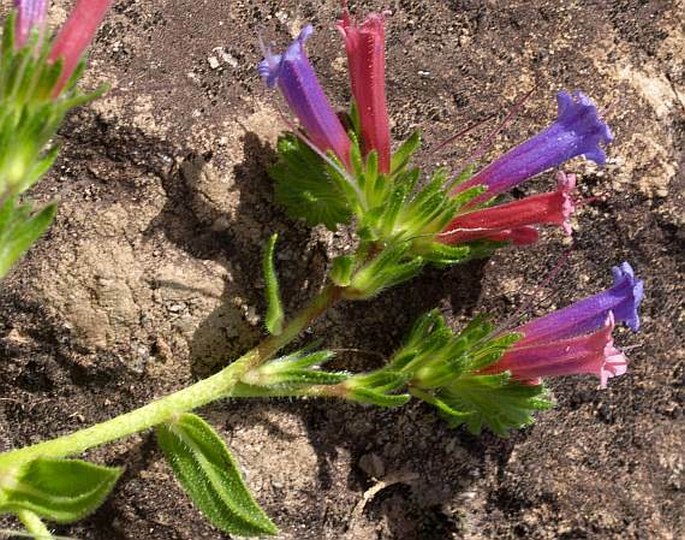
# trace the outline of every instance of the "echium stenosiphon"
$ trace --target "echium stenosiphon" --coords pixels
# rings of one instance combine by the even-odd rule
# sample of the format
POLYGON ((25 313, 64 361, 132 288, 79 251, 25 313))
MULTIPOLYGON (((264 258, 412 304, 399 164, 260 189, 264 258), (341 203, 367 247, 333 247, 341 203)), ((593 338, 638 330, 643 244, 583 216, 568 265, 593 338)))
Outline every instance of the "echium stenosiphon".
POLYGON ((67 112, 76 106, 86 103, 101 93, 102 89, 90 94, 83 94, 75 87, 84 66, 83 56, 112 0, 79 0, 60 32, 53 38, 48 38, 46 26, 46 13, 49 2, 45 0, 15 0, 14 8, 5 23, 0 64, 0 215, 0 278, 6 273, 11 265, 51 223, 54 213, 54 205, 50 205, 33 214, 30 204, 18 205, 17 198, 40 179, 53 164, 59 148, 51 142, 67 112))
MULTIPOLYGON (((494 327, 485 315, 475 318, 457 334, 436 309, 420 317, 399 349, 381 364, 362 372, 323 369, 335 353, 298 340, 321 315, 340 301, 365 300, 416 275, 428 261, 443 266, 486 255, 502 245, 526 245, 538 241, 540 225, 556 225, 570 235, 576 176, 557 171, 557 189, 506 202, 498 197, 522 182, 579 154, 600 163, 605 161, 604 146, 613 138, 593 103, 581 93, 558 93, 559 117, 549 127, 476 173, 470 167, 458 174, 442 168, 425 177, 411 162, 420 140, 415 133, 392 152, 385 89, 384 17, 374 13, 357 25, 344 8, 339 26, 347 54, 353 102, 347 114, 338 114, 327 99, 303 47, 314 29, 308 25, 281 55, 267 49, 258 70, 270 87, 278 87, 300 124, 278 141, 278 161, 272 169, 277 197, 292 216, 333 229, 346 224, 355 237, 333 261, 322 289, 297 314, 288 314, 281 301, 276 254, 277 233, 266 245, 263 262, 266 303, 264 341, 213 375, 127 413, 70 434, 0 454, 0 514, 15 514, 34 537, 51 538, 43 519, 70 524, 96 510, 113 488, 123 469, 69 458, 92 448, 154 428, 156 440, 180 484, 203 514, 222 532, 240 537, 274 535, 278 529, 254 500, 229 449, 211 425, 191 411, 217 400, 263 397, 328 397, 384 407, 399 407, 416 398, 436 407, 452 426, 464 424, 475 433, 486 427, 501 435, 532 423, 534 411, 552 406, 542 381, 548 377, 593 374, 604 388, 610 379, 626 373, 628 361, 611 337, 616 324, 623 323, 637 332, 643 285, 627 262, 613 269, 615 283, 605 291, 515 327, 494 327)), ((21 2, 5 29, 2 55, 0 169, 5 206, 0 209, 1 276, 25 231, 11 224, 29 224, 33 232, 45 227, 51 216, 35 224, 26 205, 13 214, 15 197, 48 168, 56 152, 41 153, 69 107, 90 99, 76 90, 81 56, 110 2, 83 0, 53 43, 45 37, 45 1, 21 2)))
MULTIPOLYGON (((352 282, 348 295, 369 296, 383 288, 381 273, 392 283, 410 277, 426 262, 449 264, 488 254, 502 245, 525 245, 538 241, 540 225, 557 225, 570 235, 576 175, 558 172, 556 190, 529 196, 519 200, 501 201, 498 196, 525 181, 580 154, 602 165, 606 160, 604 146, 612 141, 612 134, 593 103, 582 92, 558 92, 558 118, 544 130, 475 173, 470 169, 456 176, 440 168, 424 180, 422 171, 409 163, 420 142, 416 134, 392 152, 385 88, 385 32, 383 15, 371 14, 360 24, 354 22, 345 7, 338 27, 344 39, 353 101, 349 115, 336 114, 321 87, 303 49, 305 39, 313 33, 309 24, 281 56, 268 51, 258 70, 270 87, 278 85, 301 128, 280 138, 278 148, 279 160, 270 172, 276 181, 276 196, 293 217, 303 218, 311 225, 322 223, 331 229, 355 219, 361 241, 369 253, 388 252, 386 268, 366 267, 375 279, 352 282)), ((351 266, 363 270, 366 260, 358 259, 351 266)))

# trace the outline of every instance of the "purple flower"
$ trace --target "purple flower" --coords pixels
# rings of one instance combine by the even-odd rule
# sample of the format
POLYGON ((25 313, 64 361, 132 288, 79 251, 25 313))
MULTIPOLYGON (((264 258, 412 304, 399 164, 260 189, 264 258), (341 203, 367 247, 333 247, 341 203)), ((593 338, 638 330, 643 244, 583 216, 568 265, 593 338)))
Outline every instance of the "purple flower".
POLYGON ((608 379, 626 373, 628 361, 622 351, 614 347, 612 333, 614 326, 614 316, 610 310, 598 331, 592 333, 554 341, 529 343, 524 340, 518 342, 495 363, 482 370, 481 374, 498 373, 509 371, 514 378, 532 384, 539 384, 541 378, 581 374, 594 374, 599 378, 602 388, 606 387, 608 379))
POLYGON ((612 312, 616 320, 625 322, 633 331, 637 331, 640 325, 638 309, 643 296, 643 281, 636 279, 632 267, 625 262, 619 266, 612 268, 614 283, 612 287, 603 292, 574 303, 565 308, 529 322, 519 327, 516 331, 522 333, 524 337, 519 343, 526 344, 533 342, 546 342, 574 337, 593 331, 602 326, 608 314, 612 312))
POLYGON ((44 30, 46 22, 46 16, 48 4, 48 0, 14 0, 14 5, 17 11, 17 15, 15 31, 15 44, 16 48, 21 48, 26 42, 32 30, 37 29, 40 33, 44 30))
POLYGON ((310 142, 319 150, 324 153, 330 150, 349 168, 350 162, 350 140, 343 126, 325 95, 304 50, 304 42, 314 31, 312 25, 306 25, 283 54, 272 54, 270 50, 265 51, 265 58, 258 66, 259 74, 263 77, 270 88, 278 86, 289 106, 300 122, 310 142))
POLYGON ((455 188, 455 192, 459 192, 469 187, 483 185, 488 189, 473 202, 481 202, 510 189, 527 179, 556 166, 580 154, 599 164, 605 164, 606 156, 601 144, 607 144, 613 140, 613 136, 609 128, 599 115, 596 107, 586 95, 578 91, 571 94, 565 91, 557 93, 558 113, 557 120, 549 127, 527 141, 511 150, 468 180, 455 188))

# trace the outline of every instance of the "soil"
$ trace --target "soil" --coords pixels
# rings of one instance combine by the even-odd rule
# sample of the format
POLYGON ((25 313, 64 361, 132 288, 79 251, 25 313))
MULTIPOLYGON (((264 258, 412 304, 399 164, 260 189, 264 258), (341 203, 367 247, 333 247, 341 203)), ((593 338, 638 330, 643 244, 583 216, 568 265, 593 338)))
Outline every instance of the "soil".
MULTIPOLYGON (((200 411, 220 431, 241 464, 257 498, 281 529, 280 539, 439 539, 458 538, 605 539, 684 538, 685 524, 683 289, 683 143, 685 136, 684 5, 677 0, 552 1, 398 0, 351 4, 359 12, 388 8, 388 89, 395 141, 420 128, 426 145, 419 159, 428 167, 461 164, 522 95, 535 90, 513 123, 494 139, 489 159, 535 132, 555 117, 554 92, 579 87, 605 108, 616 138, 603 170, 578 158, 564 168, 578 173, 585 204, 579 209, 572 245, 552 230, 533 248, 502 250, 490 259, 444 270, 429 269, 420 277, 369 302, 338 306, 315 324, 306 335, 340 351, 337 362, 351 369, 373 368, 399 341, 416 316, 438 305, 457 329, 477 313, 490 312, 501 322, 518 310, 540 314, 610 284, 609 267, 628 259, 646 282, 642 332, 616 337, 632 359, 629 373, 601 391, 590 377, 551 382, 558 405, 532 427, 505 440, 448 428, 431 409, 417 404, 389 411, 315 400, 228 401, 200 411), (497 118, 435 154, 429 151, 459 130, 493 115, 497 118)), ((264 89, 254 69, 261 57, 256 36, 283 45, 308 21, 318 30, 307 46, 331 100, 341 107, 350 99, 343 50, 334 26, 338 2, 117 0, 93 48, 86 88, 107 81, 113 86, 103 98, 71 115, 61 133, 63 151, 56 167, 31 195, 38 203, 58 197, 60 212, 52 229, 3 283, 0 293, 0 449, 6 450, 64 434, 134 408, 217 370, 263 338, 263 282, 258 272, 261 248, 272 231, 281 233, 278 264, 289 314, 320 289, 331 253, 349 244, 348 232, 313 231, 287 217, 275 204, 266 168, 274 161, 274 139, 283 128, 278 97, 264 89)), ((108 503, 91 517, 75 525, 57 527, 58 534, 86 540, 188 540, 228 538, 209 525, 182 494, 149 432, 87 453, 90 459, 127 468, 108 503)), ((55 0, 51 14, 55 23, 63 19, 71 2, 55 0)), ((550 172, 517 195, 551 184, 550 172)), ((18 523, 5 519, 0 526, 17 529, 18 523)))

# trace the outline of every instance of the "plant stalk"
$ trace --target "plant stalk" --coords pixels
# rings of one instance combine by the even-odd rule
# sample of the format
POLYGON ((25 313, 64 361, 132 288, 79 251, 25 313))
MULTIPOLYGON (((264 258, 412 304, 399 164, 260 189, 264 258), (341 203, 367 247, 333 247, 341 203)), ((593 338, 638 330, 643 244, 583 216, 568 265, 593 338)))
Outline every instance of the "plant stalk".
POLYGON ((50 540, 54 538, 45 524, 35 513, 27 510, 19 510, 16 514, 19 519, 26 528, 27 531, 37 540, 50 540))
POLYGON ((177 415, 197 408, 230 395, 232 390, 240 381, 243 375, 271 358, 283 347, 292 341, 319 316, 340 299, 341 288, 329 285, 284 327, 282 333, 268 337, 259 345, 219 372, 188 387, 150 403, 142 407, 106 421, 64 436, 23 448, 0 454, 0 470, 21 465, 39 457, 59 458, 79 454, 88 449, 137 433, 173 419, 177 415))

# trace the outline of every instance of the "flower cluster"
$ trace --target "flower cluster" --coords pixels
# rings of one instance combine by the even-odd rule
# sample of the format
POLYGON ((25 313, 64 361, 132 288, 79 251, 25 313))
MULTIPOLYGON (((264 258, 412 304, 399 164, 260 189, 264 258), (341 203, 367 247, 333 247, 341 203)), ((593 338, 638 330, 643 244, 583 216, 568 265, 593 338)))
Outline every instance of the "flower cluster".
MULTIPOLYGON (((434 225, 443 221, 434 219, 429 225, 409 231, 425 244, 427 236, 434 238, 435 242, 448 245, 468 244, 477 241, 504 242, 522 245, 538 241, 538 225, 558 225, 571 234, 570 218, 574 210, 575 175, 558 174, 556 190, 493 206, 496 197, 534 176, 581 154, 601 165, 606 161, 604 146, 612 141, 613 136, 594 104, 583 93, 562 91, 557 95, 558 117, 550 126, 452 188, 446 187, 442 196, 460 201, 452 207, 452 219, 436 231, 434 225)), ((393 172, 389 122, 385 91, 385 34, 383 16, 374 12, 361 24, 355 23, 345 8, 338 26, 345 42, 353 100, 351 132, 328 101, 304 50, 304 43, 314 30, 307 24, 296 40, 280 55, 268 51, 258 70, 270 87, 278 86, 302 128, 300 135, 318 154, 335 157, 358 185, 363 183, 351 157, 356 142, 360 143, 360 155, 368 161, 373 154, 376 174, 384 175, 387 185, 393 182, 393 172)), ((389 200, 381 200, 379 206, 389 204, 389 200)), ((362 204, 363 211, 374 210, 362 204)), ((400 223, 394 230, 403 229, 400 223)))
POLYGON ((46 19, 48 4, 47 0, 15 0, 14 9, 6 20, 0 57, 0 173, 0 212, 3 216, 0 232, 0 277, 4 276, 11 266, 45 230, 53 219, 55 208, 51 203, 36 213, 30 203, 20 203, 20 196, 39 180, 49 170, 57 156, 58 148, 54 143, 56 133, 69 110, 98 96, 102 89, 89 94, 82 93, 75 87, 83 67, 82 58, 112 0, 79 0, 64 26, 54 39, 47 38, 46 19))
MULTIPOLYGON (((349 116, 336 113, 319 82, 303 46, 314 31, 309 24, 281 55, 267 49, 258 70, 270 88, 277 86, 300 123, 297 139, 285 139, 279 146, 280 164, 272 171, 282 203, 294 210, 293 215, 333 227, 355 214, 361 241, 361 258, 342 257, 334 262, 333 280, 347 298, 368 298, 383 288, 412 277, 426 260, 444 265, 487 254, 504 243, 519 246, 537 242, 541 225, 554 225, 571 235, 576 175, 556 172, 556 189, 515 200, 503 201, 501 195, 531 178, 580 155, 601 165, 606 161, 605 148, 614 138, 594 103, 584 93, 561 91, 557 94, 558 116, 548 127, 476 172, 456 176, 439 170, 420 188, 421 171, 408 165, 419 141, 415 136, 392 151, 385 88, 385 34, 383 14, 371 14, 359 25, 344 8, 337 26, 344 40, 353 102, 349 116), (300 179, 306 175, 312 179, 306 184, 300 179)), ((613 345, 612 331, 617 322, 624 322, 635 331, 639 326, 637 310, 642 297, 643 281, 637 280, 628 262, 614 269, 614 286, 604 292, 499 335, 484 322, 474 324, 456 337, 434 311, 419 320, 408 342, 383 369, 382 375, 355 377, 342 384, 352 399, 382 401, 408 381, 411 392, 455 418, 473 414, 474 430, 484 423, 499 432, 529 422, 528 410, 546 405, 539 397, 541 378, 582 373, 596 374, 604 388, 609 378, 625 373, 627 357, 613 345), (507 414, 489 402, 498 400, 509 407, 507 414)))

